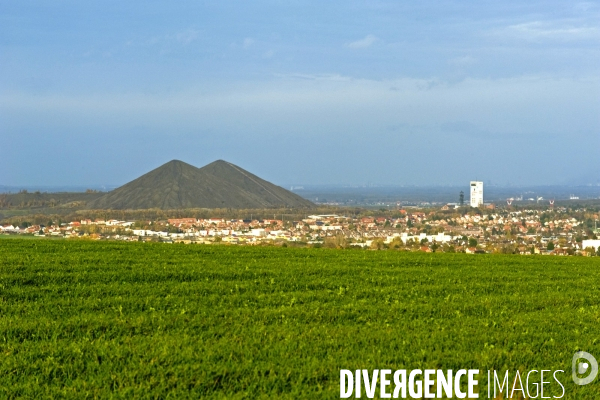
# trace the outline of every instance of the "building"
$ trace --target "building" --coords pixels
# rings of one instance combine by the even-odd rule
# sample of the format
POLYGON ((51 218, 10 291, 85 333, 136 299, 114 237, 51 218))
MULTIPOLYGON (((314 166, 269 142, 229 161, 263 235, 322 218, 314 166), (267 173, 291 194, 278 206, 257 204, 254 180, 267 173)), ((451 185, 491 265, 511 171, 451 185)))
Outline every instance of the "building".
POLYGON ((483 197, 483 182, 479 181, 470 181, 470 207, 478 207, 483 206, 484 202, 483 197))
POLYGON ((583 240, 582 243, 582 249, 586 249, 588 247, 592 247, 597 252, 600 247, 600 239, 590 239, 586 240, 583 240))

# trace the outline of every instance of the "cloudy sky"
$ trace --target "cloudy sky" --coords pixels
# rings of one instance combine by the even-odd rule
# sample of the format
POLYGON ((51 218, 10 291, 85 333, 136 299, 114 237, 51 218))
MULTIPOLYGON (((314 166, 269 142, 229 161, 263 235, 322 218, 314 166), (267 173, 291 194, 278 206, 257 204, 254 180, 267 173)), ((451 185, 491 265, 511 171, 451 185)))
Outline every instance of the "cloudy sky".
POLYGON ((174 158, 199 166, 222 158, 278 184, 460 184, 475 178, 498 184, 600 183, 600 2, 566 1, 352 1, 150 1, 0 0, 0 185, 75 185, 122 184, 174 158))

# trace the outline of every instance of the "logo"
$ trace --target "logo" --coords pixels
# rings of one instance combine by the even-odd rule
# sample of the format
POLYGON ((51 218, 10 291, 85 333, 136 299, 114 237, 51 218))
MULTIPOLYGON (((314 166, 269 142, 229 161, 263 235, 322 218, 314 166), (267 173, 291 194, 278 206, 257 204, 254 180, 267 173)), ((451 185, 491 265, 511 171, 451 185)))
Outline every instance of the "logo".
POLYGON ((575 353, 572 360, 572 377, 575 384, 580 385, 586 385, 592 382, 596 377, 598 373, 598 364, 596 359, 590 354, 586 352, 581 351, 575 353), (586 378, 579 377, 582 375, 587 374, 589 370, 589 374, 586 378))

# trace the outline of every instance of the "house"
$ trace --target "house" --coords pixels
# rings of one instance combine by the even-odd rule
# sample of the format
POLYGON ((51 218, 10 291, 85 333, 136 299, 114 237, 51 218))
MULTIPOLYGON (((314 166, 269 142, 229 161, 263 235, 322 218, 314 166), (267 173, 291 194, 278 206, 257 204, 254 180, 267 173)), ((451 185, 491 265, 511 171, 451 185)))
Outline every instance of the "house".
POLYGON ((582 240, 582 249, 586 249, 588 247, 594 248, 595 252, 596 250, 597 252, 600 247, 600 239, 585 239, 587 240, 582 240))
POLYGON ((176 219, 168 219, 168 223, 171 225, 192 225, 196 223, 197 222, 196 218, 180 218, 176 219))

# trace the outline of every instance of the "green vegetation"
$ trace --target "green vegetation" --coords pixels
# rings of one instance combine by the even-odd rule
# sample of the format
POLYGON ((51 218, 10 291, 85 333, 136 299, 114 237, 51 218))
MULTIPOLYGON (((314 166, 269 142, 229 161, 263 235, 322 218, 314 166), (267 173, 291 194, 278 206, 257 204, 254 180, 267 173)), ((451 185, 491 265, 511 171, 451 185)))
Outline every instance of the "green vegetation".
POLYGON ((593 258, 446 254, 310 249, 74 241, 23 240, 0 240, 0 397, 55 398, 111 397, 116 398, 339 398, 339 369, 480 368, 480 388, 485 391, 485 370, 561 369, 567 398, 599 398, 599 382, 576 388, 570 378, 571 357, 578 349, 600 356, 599 338, 600 300, 597 266, 593 258))
POLYGON ((92 201, 102 196, 104 193, 90 191, 83 193, 74 192, 52 193, 47 193, 20 191, 22 192, 11 194, 6 194, 0 193, 0 209, 16 208, 21 209, 60 208, 66 209, 79 207, 89 201, 92 201))

